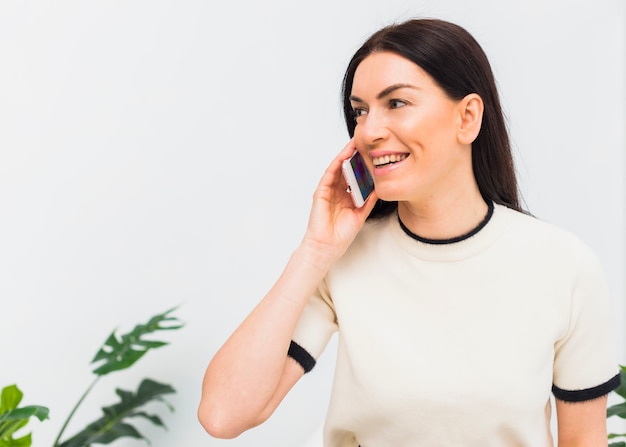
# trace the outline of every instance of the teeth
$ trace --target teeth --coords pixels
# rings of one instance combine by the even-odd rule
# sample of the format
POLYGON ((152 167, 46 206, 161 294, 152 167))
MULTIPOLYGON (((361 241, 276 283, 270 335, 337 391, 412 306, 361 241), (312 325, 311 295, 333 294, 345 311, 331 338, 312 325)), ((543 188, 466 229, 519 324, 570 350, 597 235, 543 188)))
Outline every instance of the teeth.
POLYGON ((408 157, 408 154, 393 154, 391 155, 387 155, 373 158, 373 164, 378 167, 384 165, 401 161, 408 157))

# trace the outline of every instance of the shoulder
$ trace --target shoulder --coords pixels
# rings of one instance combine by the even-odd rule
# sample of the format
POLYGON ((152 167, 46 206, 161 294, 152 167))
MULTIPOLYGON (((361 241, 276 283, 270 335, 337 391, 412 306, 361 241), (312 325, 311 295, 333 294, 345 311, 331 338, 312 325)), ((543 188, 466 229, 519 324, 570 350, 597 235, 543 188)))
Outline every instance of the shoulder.
POLYGON ((572 231, 545 220, 504 207, 497 204, 496 208, 506 222, 507 233, 509 237, 514 238, 521 244, 531 247, 546 254, 559 255, 581 261, 585 260, 592 263, 598 263, 597 256, 590 246, 579 236, 572 231))

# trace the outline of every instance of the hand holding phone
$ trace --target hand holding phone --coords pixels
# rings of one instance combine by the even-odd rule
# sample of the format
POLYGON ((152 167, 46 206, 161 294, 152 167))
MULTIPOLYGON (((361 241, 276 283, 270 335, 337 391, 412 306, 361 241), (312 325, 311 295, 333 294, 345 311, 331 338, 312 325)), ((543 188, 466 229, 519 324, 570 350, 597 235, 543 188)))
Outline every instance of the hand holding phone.
POLYGON ((374 184, 370 173, 367 168, 363 159, 359 152, 355 151, 351 157, 342 163, 342 172, 348 186, 347 192, 349 192, 356 207, 362 207, 369 196, 374 189, 374 184))

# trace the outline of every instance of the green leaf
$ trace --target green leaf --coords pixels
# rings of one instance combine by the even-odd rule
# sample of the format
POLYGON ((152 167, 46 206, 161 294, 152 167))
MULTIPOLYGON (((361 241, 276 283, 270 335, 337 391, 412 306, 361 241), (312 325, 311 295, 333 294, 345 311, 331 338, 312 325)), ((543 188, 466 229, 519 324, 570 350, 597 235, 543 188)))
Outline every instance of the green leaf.
POLYGON ((155 415, 150 415, 144 412, 136 412, 132 415, 135 417, 142 417, 150 421, 155 425, 159 426, 165 429, 166 429, 166 427, 159 416, 155 415))
POLYGON ((166 403, 163 399, 163 395, 176 392, 170 385, 162 384, 149 379, 144 379, 139 386, 136 393, 119 389, 115 390, 121 401, 111 406, 103 407, 103 416, 89 425, 83 430, 71 438, 59 445, 59 447, 87 447, 93 444, 108 444, 120 438, 125 437, 148 440, 131 425, 124 420, 133 417, 141 417, 150 421, 157 426, 165 427, 159 416, 147 414, 143 411, 137 411, 145 404, 156 401, 166 403))
POLYGON ((14 426, 17 424, 23 424, 19 426, 21 427, 27 423, 27 419, 25 420, 21 418, 14 418, 12 415, 13 411, 0 415, 0 437, 2 436, 6 429, 5 427, 14 426))
POLYGON ((17 409, 4 413, 0 417, 0 439, 5 439, 10 437, 13 433, 27 424, 30 417, 35 416, 41 421, 48 418, 48 411, 47 407, 31 406, 17 409))
POLYGON ((31 416, 36 416, 41 422, 48 417, 48 408, 40 406, 29 406, 17 408, 22 399, 23 394, 16 385, 11 385, 3 388, 0 398, 1 401, 0 406, 0 447, 30 447, 32 441, 30 433, 17 439, 13 439, 13 434, 27 424, 31 416))
POLYGON ((0 439, 0 447, 30 447, 32 442, 31 435, 29 434, 25 436, 18 439, 14 439, 10 438, 6 440, 0 439))
POLYGON ((612 439, 620 437, 626 437, 626 434, 617 434, 612 433, 608 434, 608 439, 612 439))
POLYGON ((118 338, 114 330, 109 336, 103 345, 96 354, 91 363, 104 362, 93 370, 94 374, 99 375, 105 375, 112 372, 128 368, 136 362, 151 349, 159 348, 168 344, 167 342, 151 340, 146 340, 141 338, 157 331, 172 330, 181 329, 184 325, 176 318, 168 315, 177 308, 173 308, 163 313, 154 316, 145 324, 136 325, 132 331, 118 338))
POLYGON ((30 433, 18 439, 8 439, 5 444, 0 443, 0 447, 30 447, 32 443, 32 438, 30 433))
POLYGON ((618 442, 616 443, 612 443, 607 447, 626 447, 626 442, 618 442))
POLYGON ((0 439, 6 440, 10 440, 14 432, 15 432, 27 424, 28 420, 15 420, 13 421, 7 421, 3 422, 0 426, 0 439))
POLYGON ((621 418, 626 418, 626 402, 621 402, 623 403, 617 404, 612 406, 607 409, 607 418, 614 416, 617 416, 621 418))
POLYGON ((620 366, 620 371, 621 383, 620 385, 614 392, 626 399, 626 366, 620 366))
POLYGON ((17 408, 23 396, 23 394, 15 384, 8 386, 4 387, 0 396, 0 414, 4 413, 10 410, 17 408))
POLYGON ((37 417, 41 421, 42 421, 48 418, 49 411, 47 407, 39 406, 25 406, 27 407, 18 408, 0 415, 0 422, 7 420, 26 420, 33 416, 37 417))

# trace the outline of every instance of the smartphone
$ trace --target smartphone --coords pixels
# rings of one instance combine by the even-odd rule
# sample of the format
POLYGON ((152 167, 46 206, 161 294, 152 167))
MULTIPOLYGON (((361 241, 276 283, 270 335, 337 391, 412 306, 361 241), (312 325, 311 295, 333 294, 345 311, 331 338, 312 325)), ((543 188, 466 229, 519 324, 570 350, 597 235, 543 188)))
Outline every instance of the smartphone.
POLYGON ((370 173, 366 166, 362 157, 358 151, 355 151, 351 157, 343 162, 342 167, 343 174, 348 186, 348 190, 356 207, 362 207, 369 196, 374 189, 374 183, 370 173))

